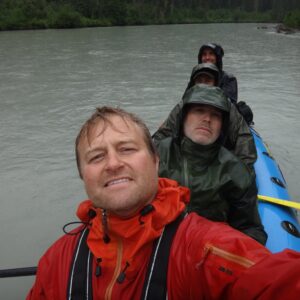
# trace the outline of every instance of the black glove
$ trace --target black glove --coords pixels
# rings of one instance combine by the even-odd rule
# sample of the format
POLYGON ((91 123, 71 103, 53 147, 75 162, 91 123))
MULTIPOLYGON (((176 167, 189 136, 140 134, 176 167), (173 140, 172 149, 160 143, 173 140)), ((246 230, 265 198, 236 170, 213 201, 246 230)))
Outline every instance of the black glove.
POLYGON ((236 105, 238 110, 240 113, 244 118, 248 125, 254 124, 253 121, 253 113, 250 107, 243 101, 239 101, 236 105))

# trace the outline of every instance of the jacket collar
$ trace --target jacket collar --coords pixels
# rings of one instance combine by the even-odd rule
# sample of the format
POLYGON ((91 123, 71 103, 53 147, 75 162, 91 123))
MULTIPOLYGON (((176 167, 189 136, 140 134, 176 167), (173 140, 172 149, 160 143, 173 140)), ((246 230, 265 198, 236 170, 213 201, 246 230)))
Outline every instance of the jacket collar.
POLYGON ((153 241, 160 236, 165 225, 175 220, 184 209, 189 200, 190 194, 188 189, 184 187, 180 187, 175 181, 163 178, 159 178, 159 182, 158 191, 156 197, 151 204, 154 209, 144 216, 138 213, 129 219, 124 220, 115 215, 108 214, 107 219, 107 232, 110 238, 109 242, 105 243, 103 239, 104 235, 102 209, 94 207, 90 200, 86 200, 79 205, 77 212, 78 217, 85 222, 89 222, 89 233, 87 242, 91 251, 96 258, 100 258, 108 263, 115 264, 117 253, 121 246, 122 256, 122 261, 128 262, 132 265, 138 263, 135 259, 136 255, 146 246, 152 245, 153 241), (95 217, 89 221, 89 214, 91 210, 95 212, 95 217))
POLYGON ((195 143, 191 140, 188 138, 184 136, 181 141, 181 151, 183 155, 184 156, 188 158, 188 160, 193 164, 194 162, 196 167, 200 162, 202 166, 206 166, 210 164, 216 157, 221 147, 221 145, 217 142, 214 143, 210 145, 202 145, 195 143))

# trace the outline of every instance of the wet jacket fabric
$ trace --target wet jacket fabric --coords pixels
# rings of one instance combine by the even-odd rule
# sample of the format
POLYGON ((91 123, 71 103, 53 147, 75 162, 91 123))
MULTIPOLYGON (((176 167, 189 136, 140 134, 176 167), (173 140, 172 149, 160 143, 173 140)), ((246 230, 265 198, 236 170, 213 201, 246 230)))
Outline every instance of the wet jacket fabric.
POLYGON ((238 86, 236 77, 224 71, 221 71, 220 74, 219 85, 218 85, 224 92, 226 96, 230 99, 232 103, 236 104, 238 100, 238 86))
MULTIPOLYGON (((255 145, 254 140, 249 127, 239 112, 234 104, 230 104, 230 111, 229 124, 226 136, 223 142, 224 147, 226 148, 236 155, 243 163, 248 166, 252 174, 254 175, 254 164, 257 158, 257 154, 255 145)), ((179 115, 181 111, 184 104, 184 97, 172 110, 167 118, 160 127, 153 135, 153 139, 156 145, 159 144, 162 139, 169 137, 178 137, 178 132, 177 127, 179 115)))
POLYGON ((189 187, 191 191, 191 201, 188 206, 189 211, 194 211, 210 220, 227 222, 233 227, 241 231, 255 239, 264 245, 267 237, 263 229, 258 212, 257 205, 257 188, 254 180, 245 166, 233 155, 225 148, 217 144, 206 146, 193 143, 190 139, 184 137, 179 145, 175 139, 170 138, 162 140, 159 144, 158 149, 160 160, 159 176, 176 180, 182 185, 189 187))
MULTIPOLYGON (((172 300, 193 299, 218 299, 222 300, 253 299, 280 299, 299 294, 300 286, 296 286, 295 275, 300 266, 300 255, 292 251, 287 251, 277 255, 271 255, 269 251, 252 239, 222 223, 212 222, 191 212, 180 224, 172 243, 167 274, 167 285, 168 299, 172 300), (284 280, 286 274, 293 277, 287 284, 284 280), (272 287, 273 280, 277 284, 272 287), (279 273, 280 267, 284 272, 279 273)), ((89 222, 90 233, 87 240, 88 246, 96 258, 102 256, 101 275, 92 277, 93 299, 141 300, 141 293, 153 242, 161 233, 165 225, 175 219, 182 211, 189 197, 189 193, 186 188, 178 186, 176 182, 160 178, 158 192, 152 203, 155 209, 143 217, 141 223, 139 214, 126 220, 108 214, 108 224, 110 239, 110 243, 104 243, 103 239, 102 218, 101 209, 93 207, 90 200, 85 201, 79 206, 78 213, 82 221, 89 222), (130 262, 125 279, 122 283, 117 283, 116 278, 126 262, 130 262), (88 217, 90 209, 97 214, 92 220, 88 217)), ((79 235, 64 235, 51 246, 40 260, 36 280, 26 299, 31 300, 66 300, 68 281, 70 275, 72 259, 79 235)), ((96 268, 97 260, 93 258, 93 273, 96 268)))

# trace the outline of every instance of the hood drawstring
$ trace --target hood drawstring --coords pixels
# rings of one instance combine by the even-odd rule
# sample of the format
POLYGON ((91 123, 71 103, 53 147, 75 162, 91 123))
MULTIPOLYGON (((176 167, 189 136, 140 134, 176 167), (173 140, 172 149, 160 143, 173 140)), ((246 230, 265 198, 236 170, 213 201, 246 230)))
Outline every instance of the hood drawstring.
POLYGON ((104 232, 103 240, 105 244, 106 242, 106 244, 110 242, 110 238, 108 234, 108 229, 107 218, 107 214, 105 209, 103 209, 102 212, 102 218, 103 234, 104 232))
POLYGON ((143 217, 153 211, 154 209, 153 205, 149 204, 147 205, 140 211, 140 215, 139 219, 140 225, 143 225, 144 223, 144 221, 142 221, 142 217, 143 217))
POLYGON ((117 279, 117 281, 119 284, 123 283, 126 277, 126 276, 125 272, 130 265, 126 260, 126 264, 124 268, 119 275, 117 279))
POLYGON ((102 272, 101 267, 102 258, 97 258, 96 260, 97 266, 96 264, 95 276, 97 277, 101 276, 102 272))
POLYGON ((62 229, 65 234, 70 235, 76 235, 83 232, 86 228, 89 224, 90 226, 90 221, 96 216, 96 212, 93 210, 91 209, 88 211, 89 221, 87 222, 78 221, 70 222, 64 225, 62 229), (67 231, 67 229, 66 228, 71 225, 75 225, 76 224, 82 224, 84 225, 83 228, 77 231, 73 232, 67 231))

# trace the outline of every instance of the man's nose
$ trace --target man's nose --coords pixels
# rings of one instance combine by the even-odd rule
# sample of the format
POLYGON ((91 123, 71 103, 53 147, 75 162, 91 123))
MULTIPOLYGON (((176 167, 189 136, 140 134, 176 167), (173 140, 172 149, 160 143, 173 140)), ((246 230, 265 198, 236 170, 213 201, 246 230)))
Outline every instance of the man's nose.
POLYGON ((202 117, 203 117, 203 120, 207 122, 210 122, 211 118, 211 114, 207 112, 205 112, 202 117))
POLYGON ((123 166, 123 162, 119 154, 115 152, 112 152, 107 154, 106 169, 106 170, 113 171, 114 171, 122 167, 123 166))

